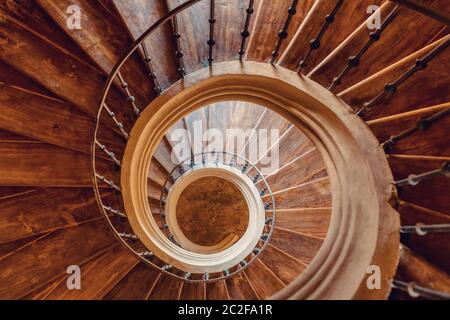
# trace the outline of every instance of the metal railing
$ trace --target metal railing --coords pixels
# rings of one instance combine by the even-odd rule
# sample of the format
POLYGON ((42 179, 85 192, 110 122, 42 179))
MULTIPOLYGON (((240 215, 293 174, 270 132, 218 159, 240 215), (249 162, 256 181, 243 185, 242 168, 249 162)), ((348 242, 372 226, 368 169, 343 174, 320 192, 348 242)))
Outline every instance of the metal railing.
MULTIPOLYGON (((265 186, 260 190, 262 198, 268 191, 271 196, 271 202, 267 202, 265 206, 266 212, 272 212, 273 217, 267 217, 266 224, 267 232, 262 233, 260 246, 255 247, 250 255, 230 270, 224 270, 219 274, 194 274, 180 270, 158 258, 155 254, 147 250, 137 237, 125 223, 127 216, 120 203, 106 203, 102 196, 100 185, 102 184, 120 195, 121 191, 120 182, 114 181, 113 174, 120 170, 122 164, 120 157, 112 151, 99 136, 100 125, 111 126, 114 131, 118 132, 126 143, 130 134, 125 128, 124 123, 125 119, 120 119, 119 110, 111 110, 107 103, 107 98, 111 88, 117 80, 127 99, 134 114, 138 117, 142 109, 137 105, 131 89, 120 73, 121 69, 134 52, 140 50, 145 62, 156 93, 161 94, 164 90, 160 85, 146 46, 144 41, 160 27, 167 22, 171 24, 176 48, 177 68, 180 78, 184 77, 185 72, 177 16, 179 14, 202 0, 188 0, 162 17, 149 28, 137 39, 133 43, 129 51, 121 57, 110 73, 103 91, 98 111, 91 147, 94 191, 100 210, 106 219, 115 236, 131 251, 141 260, 165 273, 187 281, 211 281, 228 278, 248 267, 264 249, 271 237, 275 220, 275 201, 269 186, 257 168, 245 161, 241 171, 247 175, 251 166, 258 172, 258 179, 254 180, 255 183, 261 178, 265 186), (98 172, 96 162, 97 156, 100 152, 106 155, 114 167, 109 173, 98 172), (110 121, 105 121, 105 115, 110 121)), ((372 110, 379 102, 389 94, 395 94, 397 87, 417 72, 426 68, 427 64, 449 46, 450 40, 446 40, 419 60, 407 71, 395 81, 386 85, 383 92, 364 104, 358 113, 361 117, 372 110)), ((315 38, 311 40, 309 49, 300 64, 297 71, 301 72, 306 67, 309 58, 315 50, 319 49, 321 40, 329 27, 334 21, 336 15, 343 4, 343 0, 337 0, 334 9, 327 15, 319 32, 315 38)), ((441 168, 419 175, 412 175, 406 179, 394 182, 397 187, 418 184, 420 181, 440 175, 448 176, 449 168, 447 164, 441 168)), ((386 149, 399 140, 435 122, 448 114, 448 109, 441 113, 421 121, 417 126, 395 136, 385 143, 386 149)), ((247 43, 251 18, 254 11, 254 0, 249 0, 245 22, 241 34, 242 40, 239 52, 239 61, 243 60, 247 43)), ((436 225, 425 226, 420 224, 415 226, 403 226, 400 232, 405 233, 414 232, 421 235, 431 232, 448 232, 448 226, 436 225)), ((209 47, 208 59, 210 68, 213 64, 213 48, 216 43, 214 36, 214 23, 216 22, 214 0, 209 0, 211 5, 209 22, 210 26, 210 35, 207 43, 209 47)), ((297 5, 297 1, 293 1, 284 26, 280 33, 276 47, 272 57, 272 63, 279 54, 282 42, 286 38, 288 28, 297 5)), ((350 57, 348 69, 358 64, 361 57, 370 45, 381 35, 382 30, 373 34, 365 46, 355 56, 350 57)), ((408 288, 425 295, 429 293, 426 288, 406 286, 398 281, 394 281, 394 287, 401 289, 408 288)), ((384 29, 390 24, 395 16, 395 12, 385 20, 384 29)), ((344 70, 332 86, 338 85, 348 70, 344 70)), ((169 189, 164 186, 162 193, 167 193, 169 189)), ((175 170, 181 170, 178 165, 175 170)))

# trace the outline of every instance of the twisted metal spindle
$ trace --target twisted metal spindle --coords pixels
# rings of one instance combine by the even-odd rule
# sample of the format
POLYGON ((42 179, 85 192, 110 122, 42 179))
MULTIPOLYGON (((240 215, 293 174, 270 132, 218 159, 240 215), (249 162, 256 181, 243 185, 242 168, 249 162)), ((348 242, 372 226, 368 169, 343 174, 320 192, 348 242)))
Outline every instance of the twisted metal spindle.
POLYGON ((143 41, 141 45, 144 55, 144 60, 146 63, 149 71, 149 75, 153 81, 154 85, 154 89, 157 95, 160 95, 162 92, 162 88, 157 79, 157 75, 155 71, 146 45, 143 41))
POLYGON ((121 166, 121 162, 117 159, 114 153, 108 150, 104 144, 102 144, 97 140, 95 140, 96 143, 102 151, 106 154, 114 161, 116 165, 120 167, 121 166))
POLYGON ((149 251, 145 251, 145 252, 138 253, 139 256, 146 258, 150 258, 154 256, 154 253, 149 251))
POLYGON ((411 77, 416 73, 420 71, 425 69, 430 62, 443 51, 447 48, 450 43, 450 37, 445 41, 444 41, 439 45, 432 50, 422 58, 416 60, 415 64, 411 67, 404 73, 398 78, 394 81, 385 85, 384 90, 379 93, 378 95, 368 102, 364 103, 363 107, 358 110, 356 114, 362 117, 376 105, 384 98, 388 95, 394 95, 397 91, 398 87, 411 77))
POLYGON ((407 178, 396 181, 395 182, 396 187, 402 187, 407 186, 409 185, 414 186, 418 185, 421 181, 429 179, 437 176, 441 176, 450 177, 450 161, 446 161, 440 168, 419 174, 412 174, 407 177, 407 178))
POLYGON ((249 0, 249 4, 247 9, 246 10, 247 15, 246 18, 243 31, 241 33, 242 41, 241 39, 241 44, 239 52, 239 60, 242 62, 245 51, 247 39, 250 36, 249 27, 251 21, 251 17, 254 12, 254 0, 249 0))
POLYGON ((126 214, 123 213, 118 210, 114 209, 110 206, 107 206, 103 205, 103 208, 107 211, 112 213, 113 214, 123 218, 127 218, 126 214))
POLYGON ((216 21, 215 16, 215 0, 210 0, 210 17, 209 21, 210 27, 210 34, 209 39, 207 43, 209 47, 209 56, 208 58, 209 66, 212 66, 213 62, 213 49, 216 42, 215 43, 214 34, 214 26, 216 21))
POLYGON ((168 271, 172 269, 174 267, 172 265, 166 264, 168 265, 165 265, 161 268, 165 271, 168 271))
POLYGON ((417 298, 421 297, 433 299, 437 299, 450 300, 450 294, 432 289, 419 286, 413 282, 406 282, 394 279, 392 284, 392 288, 403 291, 409 294, 413 298, 417 298))
POLYGON ((112 112, 106 104, 105 102, 103 105, 108 114, 108 115, 114 122, 116 126, 119 130, 124 138, 127 140, 128 140, 129 136, 127 132, 124 129, 124 125, 119 121, 117 119, 114 112, 112 112))
POLYGON ((178 21, 177 16, 173 16, 172 21, 173 31, 173 35, 175 39, 176 50, 175 54, 178 60, 178 64, 177 73, 178 71, 180 77, 184 79, 185 73, 185 69, 183 59, 184 54, 182 50, 181 49, 181 36, 179 32, 178 21))
POLYGON ((99 173, 96 173, 96 177, 101 181, 105 183, 109 186, 115 189, 116 191, 121 192, 121 189, 111 181, 107 179, 103 176, 98 174, 99 173))
POLYGON ((118 237, 119 235, 120 237, 129 239, 134 240, 138 240, 138 238, 135 234, 129 233, 118 233, 118 237))
POLYGON ((275 49, 272 53, 271 64, 274 64, 279 54, 283 41, 288 37, 288 30, 293 17, 296 13, 296 8, 298 4, 299 0, 293 0, 291 6, 288 10, 288 15, 284 25, 282 29, 279 31, 278 36, 278 40, 275 49))
POLYGON ((417 225, 401 226, 400 231, 401 232, 399 233, 408 234, 414 233, 418 235, 423 236, 427 235, 429 233, 446 233, 450 232, 450 224, 441 224, 427 225, 420 223, 415 224, 417 225))
POLYGON ((334 21, 336 15, 344 2, 343 0, 338 0, 335 6, 330 14, 326 15, 324 23, 321 28, 317 36, 310 41, 310 46, 305 56, 299 65, 297 72, 300 73, 303 69, 307 67, 307 62, 310 57, 312 52, 320 48, 321 42, 322 39, 329 27, 334 21))
POLYGON ((438 121, 446 116, 450 115, 450 108, 441 111, 427 118, 423 117, 418 120, 415 126, 411 127, 396 135, 392 136, 386 141, 381 144, 381 145, 386 153, 391 153, 394 144, 403 139, 419 131, 424 132, 428 130, 438 121))
POLYGON ((120 71, 117 74, 122 87, 125 92, 127 96, 127 102, 128 100, 131 104, 133 109, 133 111, 138 117, 140 113, 140 110, 137 105, 135 97, 132 95, 129 89, 127 82, 126 83, 120 71))
POLYGON ((348 58, 348 62, 346 66, 338 76, 334 78, 332 82, 329 86, 328 89, 332 91, 339 85, 341 84, 344 77, 352 68, 356 68, 359 64, 362 57, 372 45, 380 39, 382 34, 393 21, 399 12, 400 5, 396 5, 390 12, 386 18, 381 25, 380 28, 375 31, 370 32, 369 39, 361 49, 354 55, 348 58))

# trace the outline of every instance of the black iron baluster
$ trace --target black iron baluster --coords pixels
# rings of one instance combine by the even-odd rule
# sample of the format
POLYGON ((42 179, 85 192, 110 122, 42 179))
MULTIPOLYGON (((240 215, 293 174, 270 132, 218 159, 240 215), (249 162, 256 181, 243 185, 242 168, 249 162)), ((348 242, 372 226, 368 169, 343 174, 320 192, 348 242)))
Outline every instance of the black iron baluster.
POLYGON ((418 185, 421 181, 429 179, 434 177, 441 176, 450 177, 450 161, 447 161, 439 168, 435 170, 430 171, 419 174, 412 174, 410 175, 406 178, 401 180, 395 181, 395 185, 398 187, 402 187, 407 186, 409 185, 414 186, 418 185))
POLYGON ((274 51, 272 53, 271 64, 274 64, 279 54, 280 49, 283 42, 288 36, 288 30, 293 17, 296 13, 296 8, 298 4, 299 0, 293 0, 291 6, 288 10, 288 15, 284 25, 282 29, 279 31, 278 36, 279 37, 274 51))
POLYGON ((314 51, 320 48, 321 42, 322 39, 329 27, 334 21, 336 15, 344 2, 343 0, 337 0, 336 4, 331 13, 326 16, 324 23, 321 28, 317 36, 310 41, 310 46, 305 56, 301 62, 300 63, 297 72, 301 73, 301 70, 307 67, 307 62, 313 51, 314 51))
POLYGON ((406 292, 413 298, 417 298, 421 297, 433 299, 440 299, 449 300, 450 296, 448 293, 434 290, 432 289, 419 286, 413 282, 409 282, 409 283, 394 279, 392 285, 393 288, 399 290, 406 292))
POLYGON ((420 118, 415 126, 407 129, 400 133, 396 135, 392 136, 386 141, 381 144, 381 145, 386 153, 390 154, 395 143, 419 131, 423 132, 428 130, 439 120, 446 116, 450 115, 450 107, 437 113, 427 118, 420 118))
POLYGON ((209 21, 210 25, 210 35, 209 39, 207 43, 209 47, 209 59, 208 57, 209 66, 212 66, 213 60, 213 49, 216 42, 215 43, 214 34, 214 26, 216 21, 215 16, 215 0, 210 0, 210 17, 209 21))
POLYGON ((251 17, 254 12, 254 0, 249 0, 249 5, 247 9, 246 10, 247 14, 243 31, 241 33, 242 40, 241 41, 241 46, 239 52, 239 60, 242 62, 243 57, 245 53, 246 45, 247 38, 250 36, 249 27, 251 19, 251 17))
POLYGON ((416 60, 415 64, 397 79, 394 81, 385 85, 384 90, 371 100, 365 103, 356 113, 362 117, 369 111, 379 102, 388 95, 393 95, 397 92, 397 88, 417 72, 425 69, 431 60, 432 60, 440 53, 447 48, 450 43, 450 37, 447 37, 448 39, 444 41, 423 57, 416 60))
POLYGON ((154 89, 157 95, 160 95, 162 92, 162 88, 159 83, 157 79, 157 75, 154 69, 151 58, 150 58, 145 42, 142 42, 141 46, 144 53, 144 60, 146 63, 149 71, 149 75, 153 81, 154 85, 154 89))
POLYGON ((178 21, 176 16, 175 15, 172 19, 172 23, 174 35, 175 40, 176 50, 175 54, 178 60, 178 66, 177 70, 181 78, 184 78, 185 74, 185 69, 183 59, 184 54, 182 50, 181 49, 181 39, 180 41, 181 36, 179 32, 178 21))
POLYGON ((400 229, 400 233, 401 233, 407 234, 414 233, 418 235, 423 236, 427 235, 429 233, 446 233, 450 232, 450 224, 442 224, 426 225, 421 223, 417 223, 416 225, 401 226, 400 229))
POLYGON ((134 112, 138 117, 140 113, 140 110, 137 105, 135 97, 132 95, 129 89, 127 82, 126 82, 120 72, 117 73, 122 88, 127 96, 127 102, 128 100, 131 104, 134 112))
POLYGON ((379 40, 382 34, 395 18, 398 15, 400 6, 396 5, 391 11, 381 25, 380 28, 375 31, 370 32, 369 39, 361 49, 354 55, 349 57, 347 65, 338 76, 334 78, 332 82, 328 88, 330 90, 334 90, 336 86, 340 85, 344 77, 350 70, 350 69, 354 68, 358 66, 362 57, 373 44, 379 40))

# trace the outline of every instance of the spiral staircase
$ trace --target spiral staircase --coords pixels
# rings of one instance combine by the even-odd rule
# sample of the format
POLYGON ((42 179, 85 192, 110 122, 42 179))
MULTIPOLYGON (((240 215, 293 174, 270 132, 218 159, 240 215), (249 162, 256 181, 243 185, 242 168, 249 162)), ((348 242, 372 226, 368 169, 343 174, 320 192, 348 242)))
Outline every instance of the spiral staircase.
POLYGON ((450 299, 449 231, 450 124, 449 55, 449 7, 445 0, 408 1, 358 0, 212 0, 98 1, 4 0, 0 4, 0 299, 226 299, 450 299), (201 140, 200 150, 194 140, 198 136, 210 138, 211 132, 219 132, 225 141, 213 151, 201 140), (81 267, 81 289, 69 290, 67 268, 72 265, 81 267), (370 290, 366 284, 370 266, 381 267, 381 288, 370 290), (69 5, 77 5, 81 14, 81 29, 71 29, 67 23, 69 5), (250 132, 239 146, 228 130, 239 129, 250 132), (259 148, 256 156, 248 157, 255 140, 259 148), (380 13, 380 29, 369 29, 380 13), (276 168, 266 166, 274 158, 279 159, 276 168), (370 5, 379 5, 378 12, 366 11, 370 5), (184 153, 176 153, 182 140, 184 153), (270 133, 265 140, 257 132, 270 133))

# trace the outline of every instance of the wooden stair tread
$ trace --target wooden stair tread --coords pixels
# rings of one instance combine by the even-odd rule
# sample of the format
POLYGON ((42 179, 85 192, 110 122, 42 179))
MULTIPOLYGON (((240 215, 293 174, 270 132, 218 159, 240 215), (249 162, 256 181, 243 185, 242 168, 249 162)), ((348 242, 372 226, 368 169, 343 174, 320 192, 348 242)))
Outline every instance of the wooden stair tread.
MULTIPOLYGON (((371 5, 380 5, 384 0, 363 0, 359 1, 344 1, 336 15, 335 20, 322 38, 320 48, 312 53, 308 61, 308 65, 304 70, 305 75, 310 72, 316 65, 326 57, 363 22, 367 19, 366 9, 371 5), (352 19, 348 19, 349 15, 352 19)), ((298 29, 284 57, 280 64, 290 69, 297 69, 299 63, 306 54, 311 40, 316 37, 324 22, 326 15, 331 13, 337 2, 337 0, 331 1, 316 1, 298 29)))
MULTIPOLYGON (((92 187, 92 178, 91 161, 90 156, 58 147, 45 144, 22 143, 18 144, 0 142, 0 153, 5 155, 0 163, 0 185, 13 186, 31 186, 64 187, 92 187)), ((98 172, 109 175, 109 179, 116 181, 117 172, 115 172, 111 161, 99 160, 97 162, 98 172)))
POLYGON ((147 300, 178 300, 183 285, 183 281, 177 279, 172 276, 165 274, 161 274, 156 284, 153 288, 147 300))
POLYGON ((276 217, 276 226, 296 232, 307 234, 323 238, 326 236, 331 218, 331 208, 309 208, 307 209, 295 209, 283 211, 284 210, 277 210, 276 217))
POLYGON ((293 281, 296 277, 306 269, 306 265, 301 263, 298 261, 269 245, 266 248, 260 256, 259 258, 286 286, 293 281))
MULTIPOLYGON (((357 67, 351 69, 343 79, 341 85, 337 87, 336 91, 341 91, 359 82, 396 62, 404 58, 427 45, 429 40, 441 30, 443 26, 442 24, 421 14, 405 8, 401 8, 394 20, 385 30, 378 41, 373 44, 369 50, 365 53, 357 67), (409 31, 412 29, 417 30, 416 34, 409 31)), ((367 23, 365 20, 339 47, 316 68, 311 72, 310 77, 324 86, 328 87, 335 76, 338 76, 348 63, 348 58, 355 55, 365 44, 369 39, 370 32, 374 31, 367 28, 367 23)), ((383 22, 389 14, 398 3, 393 2, 385 2, 381 8, 381 18, 383 22)), ((435 9, 445 6, 442 1, 427 1, 427 7, 435 9)))
POLYGON ((227 290, 229 294, 231 300, 257 300, 258 298, 254 290, 246 277, 245 273, 240 273, 226 280, 227 290))
POLYGON ((320 248, 324 240, 318 238, 300 234, 281 229, 275 228, 270 242, 272 246, 283 251, 293 257, 303 262, 308 263, 312 260, 320 248))
POLYGON ((100 213, 92 189, 83 189, 73 188, 69 189, 61 188, 54 188, 52 189, 40 189, 15 197, 0 201, 0 243, 8 242, 42 234, 62 228, 75 226, 82 222, 87 221, 91 219, 100 217, 100 213))
POLYGON ((268 298, 280 290, 284 288, 284 284, 272 273, 270 271, 260 260, 256 260, 244 271, 246 275, 248 280, 260 299, 266 299, 268 298))
MULTIPOLYGON (((450 95, 447 89, 448 85, 446 68, 441 67, 449 64, 450 55, 449 50, 444 50, 431 61, 425 69, 415 74, 398 87, 397 91, 393 96, 388 95, 384 98, 380 100, 366 116, 367 120, 375 119, 413 110, 420 106, 429 105, 437 105, 450 101, 450 95)), ((424 48, 399 61, 358 83, 339 94, 343 100, 355 109, 362 107, 364 103, 371 100, 384 90, 385 85, 395 80, 415 64, 416 60, 423 57, 433 49, 449 39, 450 35, 447 35, 424 48)))
MULTIPOLYGON (((400 199, 419 205, 423 207, 438 211, 443 213, 450 214, 450 203, 448 195, 445 191, 450 189, 450 183, 449 179, 443 176, 439 176, 421 182, 415 186, 409 186, 402 187, 399 191, 399 195, 400 199)), ((425 157, 419 157, 395 155, 390 155, 388 159, 395 180, 398 180, 406 178, 411 174, 418 174, 440 168, 445 161, 439 158, 425 157)))
POLYGON ((40 238, 34 242, 11 255, 7 256, 0 260, 0 270, 2 270, 2 285, 0 288, 0 297, 12 299, 19 298, 29 293, 40 283, 47 283, 56 279, 66 272, 67 265, 79 265, 97 252, 110 246, 118 241, 113 236, 103 220, 99 220, 74 227, 60 230, 49 234, 48 236, 40 238), (29 272, 33 269, 33 273, 29 272))
POLYGON ((117 245, 97 258, 86 263, 82 267, 81 290, 69 290, 65 282, 61 283, 45 298, 49 300, 63 300, 86 299, 91 299, 98 300, 103 298, 137 263, 138 259, 127 250, 121 246, 117 245))
POLYGON ((206 299, 209 300, 228 300, 230 299, 225 281, 221 279, 221 281, 212 282, 206 284, 206 299))

